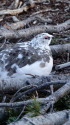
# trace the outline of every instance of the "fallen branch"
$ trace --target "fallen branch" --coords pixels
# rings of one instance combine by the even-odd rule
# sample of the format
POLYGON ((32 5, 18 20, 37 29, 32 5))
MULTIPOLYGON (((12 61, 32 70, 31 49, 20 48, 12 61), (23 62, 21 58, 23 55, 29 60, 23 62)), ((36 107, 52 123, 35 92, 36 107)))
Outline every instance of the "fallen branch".
POLYGON ((16 100, 20 98, 24 95, 31 93, 37 90, 37 91, 41 89, 43 89, 50 85, 63 84, 67 83, 65 82, 67 81, 63 81, 59 80, 59 81, 48 82, 42 85, 36 86, 25 91, 21 93, 20 93, 13 98, 12 98, 10 102, 16 101, 16 100))
POLYGON ((44 10, 42 10, 35 12, 29 16, 32 16, 42 13, 51 11, 54 12, 59 10, 55 9, 57 10, 54 10, 50 8, 44 10))
POLYGON ((8 9, 6 10, 2 10, 0 11, 0 15, 9 15, 7 14, 14 15, 19 14, 23 12, 23 11, 27 11, 27 8, 25 7, 21 7, 23 8, 20 8, 12 10, 8 9))
POLYGON ((57 70, 65 68, 70 66, 70 62, 68 62, 63 64, 57 65, 55 67, 56 71, 57 70))
MULTIPOLYGON (((46 98, 39 98, 35 100, 43 104, 47 103, 51 105, 53 101, 53 104, 58 101, 61 97, 65 96, 67 94, 70 93, 70 82, 69 82, 62 87, 51 95, 46 98)), ((16 106, 16 107, 19 107, 19 106, 24 106, 24 105, 27 105, 31 103, 34 101, 34 99, 31 100, 27 100, 27 101, 15 102, 15 103, 0 103, 0 107, 15 107, 16 106)), ((57 119, 60 118, 62 119, 60 121, 64 123, 66 122, 65 117, 64 120, 62 118, 63 117, 63 114, 62 115, 58 115, 57 119), (60 116, 60 117, 59 117, 60 116), (64 121, 64 122, 63 122, 64 121)), ((42 119, 41 116, 38 116, 38 121, 37 121, 37 119, 36 119, 37 122, 39 121, 40 122, 40 119, 42 119), (40 117, 40 119, 39 118, 40 117)), ((54 125, 54 122, 55 120, 52 121, 50 124, 48 123, 49 125, 54 125), (53 124, 52 124, 53 123, 53 124)), ((68 112, 66 112, 66 117, 68 121, 68 112)), ((14 125, 18 125, 18 123, 16 122, 14 123, 14 125)), ((33 123, 36 124, 34 123, 35 122, 35 118, 33 123)), ((13 125, 13 123, 11 123, 10 125, 13 125)), ((29 121, 30 123, 32 123, 30 120, 29 121)), ((57 125, 59 125, 57 121, 57 125)), ((49 119, 50 119, 50 116, 49 116, 49 119)), ((22 118, 25 119, 25 117, 22 118)), ((26 119, 29 119, 26 117, 26 119)), ((45 119, 47 118, 45 117, 45 119)), ((53 114, 52 117, 53 117, 53 114)), ((55 117, 54 118, 55 119, 55 117)), ((21 123, 20 124, 21 125, 21 123)), ((48 108, 49 108, 49 107, 48 108)), ((52 113, 51 113, 52 114, 52 113)), ((57 114, 56 114, 57 115, 57 114)), ((44 117, 44 116, 43 116, 44 117)), ((36 117, 35 117, 36 118, 36 117)), ((23 121, 23 120, 22 120, 23 121)), ((28 120, 27 120, 28 121, 28 120)), ((51 120, 50 120, 51 121, 51 120)), ((57 120, 58 121, 58 120, 57 120)), ((48 121, 47 121, 48 122, 48 121)), ((23 122, 24 123, 24 122, 23 122)), ((37 123, 38 124, 38 123, 37 123)), ((40 123, 39 123, 40 124, 40 123)))
POLYGON ((27 2, 26 5, 20 8, 11 10, 12 9, 0 10, 0 15, 10 15, 8 14, 13 15, 14 15, 22 13, 24 10, 26 12, 29 8, 33 8, 35 5, 36 4, 32 3, 31 4, 27 2), (30 4, 30 5, 29 6, 29 4, 30 4))
POLYGON ((17 8, 19 4, 19 0, 15 0, 15 8, 17 8))
POLYGON ((63 86, 51 95, 48 97, 46 98, 48 99, 52 99, 53 97, 54 103, 56 102, 61 98, 69 93, 70 93, 70 82, 69 82, 63 86))
POLYGON ((21 124, 30 125, 55 125, 55 124, 59 125, 60 124, 61 125, 65 123, 68 119, 67 114, 69 114, 70 112, 70 110, 62 110, 64 111, 54 112, 56 113, 51 113, 44 115, 37 116, 32 118, 28 117, 24 117, 18 121, 16 122, 11 123, 8 125, 23 125, 21 124))
POLYGON ((5 38, 11 38, 9 39, 14 38, 26 38, 34 34, 37 34, 43 32, 50 32, 48 33, 58 32, 69 29, 70 27, 70 20, 69 20, 65 21, 65 22, 58 25, 44 25, 36 26, 25 29, 15 31, 6 29, 7 28, 1 27, 0 32, 0 39, 5 38))
POLYGON ((53 101, 50 101, 49 104, 48 109, 46 106, 45 111, 43 109, 43 113, 46 112, 50 107, 52 103, 53 105, 61 98, 70 93, 70 82, 69 82, 56 91, 51 95, 46 98, 48 100, 52 100, 53 98, 53 101), (46 108, 47 108, 47 109, 46 110, 46 108))
MULTIPOLYGON (((51 95, 46 98, 38 98, 35 100, 43 104, 44 104, 48 102, 50 102, 50 106, 53 101, 53 104, 59 100, 61 98, 66 95, 70 93, 70 82, 69 82, 67 83, 62 87, 55 92, 51 95)), ((30 99, 32 100, 23 101, 11 103, 0 103, 0 107, 17 107, 27 105, 33 102, 34 100, 35 99, 30 99)))
POLYGON ((64 122, 66 123, 62 125, 70 125, 70 111, 68 116, 69 118, 67 122, 64 122))
MULTIPOLYGON (((12 107, 10 108, 14 107, 18 107, 30 104, 34 102, 34 99, 30 99, 32 100, 23 101, 11 103, 0 103, 0 107, 12 107)), ((53 101, 53 99, 49 100, 45 98, 40 98, 35 100, 43 104, 44 104, 48 102, 53 101)))
POLYGON ((51 22, 53 20, 49 19, 44 19, 43 17, 37 16, 32 16, 34 17, 30 17, 22 21, 19 21, 15 23, 7 24, 10 28, 8 29, 12 28, 10 29, 14 29, 12 30, 16 29, 14 30, 21 28, 22 28, 31 22, 35 21, 34 20, 45 23, 46 22, 51 22))
MULTIPOLYGON (((49 2, 49 0, 40 0, 36 1, 38 0, 33 0, 34 2, 39 3, 49 2)), ((65 1, 67 0, 55 0, 55 1, 55 3, 58 2, 63 2, 70 3, 70 0, 65 1)), ((53 1, 54 1, 54 0, 51 0, 53 1)))
POLYGON ((55 57, 57 54, 60 55, 63 53, 66 53, 67 55, 67 52, 70 53, 70 44, 68 43, 69 44, 64 44, 60 45, 62 44, 58 45, 54 45, 50 46, 52 51, 52 53, 55 57))
MULTIPOLYGON (((21 78, 21 75, 20 78, 14 79, 16 78, 12 78, 2 79, 0 81, 0 92, 8 93, 17 91, 18 90, 22 87, 24 87, 28 85, 29 84, 34 86, 35 85, 41 85, 45 83, 47 83, 47 78, 45 77, 42 81, 42 77, 32 78, 25 78, 27 79, 23 78, 25 77, 21 78)), ((58 75, 50 76, 51 81, 55 83, 55 81, 58 81, 59 79, 64 81, 69 80, 70 80, 70 76, 68 76, 60 74, 58 77, 58 75)), ((59 86, 57 83, 55 86, 59 87, 59 86)))

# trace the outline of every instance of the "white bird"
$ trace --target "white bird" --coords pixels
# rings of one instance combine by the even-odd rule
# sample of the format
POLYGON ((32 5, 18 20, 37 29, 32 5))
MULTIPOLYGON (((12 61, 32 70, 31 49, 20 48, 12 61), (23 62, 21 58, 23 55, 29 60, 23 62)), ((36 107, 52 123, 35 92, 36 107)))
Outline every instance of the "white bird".
POLYGON ((1 51, 0 54, 0 76, 1 78, 14 77, 22 77, 27 76, 25 77, 32 76, 46 76, 50 74, 53 66, 53 60, 51 50, 49 46, 49 45, 51 41, 53 36, 47 33, 42 33, 40 34, 39 34, 30 41, 28 42, 17 43, 15 46, 10 49, 6 49, 1 51))

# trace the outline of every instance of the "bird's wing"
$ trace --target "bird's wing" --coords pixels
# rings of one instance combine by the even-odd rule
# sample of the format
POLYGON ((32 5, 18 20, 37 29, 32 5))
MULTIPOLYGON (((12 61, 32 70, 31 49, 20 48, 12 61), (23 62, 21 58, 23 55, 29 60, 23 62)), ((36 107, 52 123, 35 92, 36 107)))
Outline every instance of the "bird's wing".
POLYGON ((27 64, 30 65, 37 61, 39 61, 43 59, 46 63, 46 61, 49 62, 50 56, 49 58, 50 55, 49 54, 44 52, 40 52, 39 49, 34 49, 33 47, 29 46, 28 47, 20 46, 19 47, 17 46, 12 48, 8 51, 2 51, 2 55, 1 53, 2 58, 0 58, 1 62, 2 60, 2 65, 4 65, 4 68, 9 72, 8 75, 13 75, 11 74, 16 73, 16 66, 18 66, 20 68, 26 66, 27 64))

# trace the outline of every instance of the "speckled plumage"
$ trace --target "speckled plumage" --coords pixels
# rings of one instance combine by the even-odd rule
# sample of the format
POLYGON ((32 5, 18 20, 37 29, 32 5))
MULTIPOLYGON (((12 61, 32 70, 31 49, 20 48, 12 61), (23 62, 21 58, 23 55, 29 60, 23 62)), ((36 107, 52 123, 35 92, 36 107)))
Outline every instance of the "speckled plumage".
POLYGON ((18 43, 13 47, 10 49, 5 50, 1 51, 0 56, 0 61, 1 65, 0 70, 0 77, 6 77, 4 76, 9 77, 7 76, 11 77, 11 76, 15 77, 19 76, 20 77, 25 75, 28 76, 27 74, 36 75, 43 76, 47 76, 51 72, 53 64, 53 61, 51 51, 49 45, 51 41, 52 37, 52 35, 50 35, 47 33, 43 33, 39 34, 34 38, 30 41, 28 42, 18 43), (5 76, 2 75, 3 71, 4 73, 6 72, 5 76))

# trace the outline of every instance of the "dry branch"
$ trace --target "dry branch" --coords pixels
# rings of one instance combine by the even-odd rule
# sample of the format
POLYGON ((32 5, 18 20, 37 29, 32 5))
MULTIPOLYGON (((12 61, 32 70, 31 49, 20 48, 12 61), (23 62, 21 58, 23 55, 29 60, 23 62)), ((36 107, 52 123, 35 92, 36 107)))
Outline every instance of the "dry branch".
MULTIPOLYGON (((36 3, 39 3, 50 2, 50 0, 32 0, 36 3)), ((55 0, 55 1, 55 3, 58 2, 63 2, 70 3, 70 0, 65 1, 67 0, 55 0)), ((53 1, 54 1, 54 0, 51 0, 53 1)))
MULTIPOLYGON (((41 116, 43 115, 31 118, 25 117, 24 117, 20 120, 17 122, 15 122, 8 125, 18 125, 21 124, 19 125, 26 124, 27 125, 32 124, 36 125, 41 124, 42 125, 43 124, 47 125, 46 124, 50 125, 54 125, 56 122, 57 125, 62 124, 63 124, 68 120, 68 116, 70 112, 70 110, 68 112, 67 110, 60 112, 56 113, 52 113, 49 115, 50 114, 45 115, 41 116), (56 116, 56 120, 55 118, 56 116)), ((57 102, 59 99, 68 93, 70 93, 70 82, 69 82, 61 88, 55 92, 50 96, 46 98, 40 99, 40 98, 36 100, 39 102, 44 103, 42 104, 49 102, 49 101, 53 101, 53 103, 57 102)), ((29 101, 25 101, 13 103, 0 103, 0 107, 10 107, 18 106, 22 105, 20 106, 25 105, 30 103, 34 100, 27 100, 29 101)))
MULTIPOLYGON (((0 107, 18 107, 30 104, 34 102, 34 99, 30 99, 32 100, 23 101, 11 103, 0 103, 0 107)), ((53 101, 53 99, 49 100, 45 98, 40 98, 35 100, 43 104, 44 104, 48 102, 53 101)))
MULTIPOLYGON (((54 125, 55 122, 57 125, 59 125, 59 121, 58 123, 59 120, 57 119, 60 119, 60 123, 65 123, 66 121, 67 119, 68 121, 68 114, 70 111, 69 109, 69 112, 67 111, 66 110, 65 117, 63 117, 63 113, 59 115, 58 116, 56 112, 55 114, 56 118, 56 121, 54 116, 55 115, 51 113, 52 117, 48 116, 49 120, 50 119, 49 121, 47 120, 45 119, 47 119, 45 114, 45 118, 43 115, 44 120, 45 121, 43 121, 42 116, 35 117, 34 121, 32 120, 28 120, 31 119, 26 117, 26 121, 27 121, 31 122, 29 123, 32 124, 32 121, 34 125, 39 124, 40 124, 40 120, 42 119, 41 123, 42 125, 42 120, 43 122, 43 124, 54 125), (52 118, 53 121, 51 121, 51 119, 50 118, 52 118), (66 120, 65 118, 66 116, 66 120), (38 121, 37 119, 38 117, 38 121), (36 122, 35 120, 36 118, 36 122)), ((69 82, 66 84, 58 90, 51 95, 46 98, 37 98, 36 100, 39 102, 44 104, 49 102, 50 106, 51 105, 53 101, 53 104, 56 102, 62 97, 69 93, 70 93, 70 82, 69 82)), ((24 101, 12 103, 0 103, 0 107, 14 107, 17 106, 15 107, 22 106, 32 103, 34 100, 33 99, 31 100, 24 101)), ((15 124, 12 123, 8 125, 18 125, 18 122, 20 122, 20 125, 22 125, 20 121, 21 121, 21 120, 17 122, 13 123, 15 124)), ((23 117, 22 123, 25 123, 27 125, 24 121, 25 117, 23 117)), ((63 112, 65 112, 64 110, 63 112)))
MULTIPOLYGON (((68 83, 56 91, 51 95, 46 98, 48 100, 52 100, 53 98, 53 101, 49 102, 49 106, 47 109, 48 111, 48 108, 50 108, 51 104, 52 104, 56 103, 59 99, 70 93, 70 82, 68 82, 68 83)), ((45 108, 45 110, 46 110, 46 109, 45 108)), ((43 112, 44 112, 44 111, 43 110, 43 112)))
POLYGON ((19 0, 15 0, 15 8, 17 8, 19 4, 19 0))
POLYGON ((51 11, 55 11, 54 12, 58 10, 54 10, 50 8, 47 9, 38 11, 31 14, 30 16, 34 16, 39 14, 42 13, 51 11))
POLYGON ((61 55, 62 53, 66 53, 67 55, 67 52, 70 53, 70 43, 66 44, 64 44, 60 45, 62 44, 58 45, 52 45, 51 47, 52 53, 55 57, 57 54, 61 55))
POLYGON ((65 68, 70 66, 70 62, 68 62, 63 64, 57 65, 55 67, 56 71, 57 70, 65 68))
POLYGON ((51 19, 44 19, 43 17, 37 16, 32 16, 34 17, 30 17, 22 21, 19 21, 15 23, 7 24, 7 26, 8 24, 10 28, 14 30, 15 28, 15 30, 21 28, 22 28, 31 22, 35 21, 34 20, 45 23, 49 22, 53 22, 52 21, 51 19))
POLYGON ((54 103, 56 102, 61 98, 69 93, 70 93, 70 82, 69 82, 55 92, 50 96, 46 98, 48 99, 52 99, 53 97, 54 103))
MULTIPOLYGON (((8 93, 13 91, 14 92, 18 90, 23 87, 27 86, 28 84, 28 83, 32 85, 42 85, 43 83, 47 83, 47 79, 45 76, 45 79, 44 77, 42 81, 42 77, 32 78, 26 78, 26 80, 23 76, 23 80, 20 75, 20 78, 16 78, 18 79, 14 78, 2 79, 0 81, 0 92, 3 92, 8 93)), ((59 80, 59 79, 64 81, 69 80, 70 80, 70 76, 61 75, 61 73, 58 77, 58 75, 51 76, 51 78, 50 78, 52 82, 56 83, 54 82, 59 80)), ((60 86, 56 84, 55 86, 59 87, 57 86, 60 86)))
POLYGON ((58 32, 69 29, 70 27, 70 20, 69 20, 65 21, 65 22, 58 25, 44 25, 36 26, 25 29, 14 31, 9 29, 9 30, 3 27, 1 27, 0 32, 0 38, 11 38, 9 39, 14 38, 26 38, 34 34, 37 34, 43 32, 50 32, 48 33, 58 32))
POLYGON ((20 8, 12 10, 6 9, 8 10, 2 10, 0 11, 0 15, 9 15, 7 14, 14 15, 19 14, 23 12, 24 11, 26 11, 26 9, 27 8, 23 7, 21 8, 20 8))
POLYGON ((45 114, 47 115, 42 115, 35 117, 32 118, 28 117, 24 117, 18 121, 16 122, 11 123, 8 125, 24 125, 22 124, 29 125, 59 125, 60 124, 61 125, 65 123, 68 119, 67 114, 69 114, 70 112, 70 110, 64 110, 62 111, 53 113, 45 114))
POLYGON ((29 89, 21 93, 20 93, 17 95, 12 99, 11 100, 10 102, 15 101, 20 98, 24 95, 31 93, 35 91, 36 91, 46 88, 46 87, 51 85, 62 84, 62 85, 66 83, 66 81, 62 81, 61 80, 57 81, 49 82, 43 84, 43 85, 36 86, 29 89))
POLYGON ((36 4, 32 3, 29 5, 27 5, 28 3, 26 5, 20 8, 11 10, 12 9, 0 10, 0 15, 14 15, 22 13, 24 10, 26 12, 29 8, 33 8, 35 5, 36 4))
MULTIPOLYGON (((53 104, 59 100, 61 98, 66 95, 70 93, 70 81, 67 83, 62 87, 55 92, 51 95, 46 98, 38 98, 35 100, 43 104, 44 104, 48 102, 49 102, 51 106, 52 102, 53 102, 53 104)), ((27 105, 33 102, 34 100, 35 99, 30 99, 32 100, 23 101, 11 103, 0 103, 0 107, 17 107, 27 105)))

